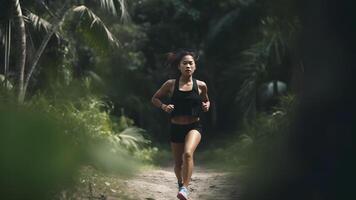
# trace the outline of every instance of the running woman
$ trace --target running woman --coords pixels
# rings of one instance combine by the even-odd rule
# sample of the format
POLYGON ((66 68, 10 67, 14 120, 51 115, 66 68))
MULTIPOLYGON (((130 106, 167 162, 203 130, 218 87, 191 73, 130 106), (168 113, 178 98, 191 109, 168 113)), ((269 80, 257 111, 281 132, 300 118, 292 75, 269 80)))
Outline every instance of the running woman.
POLYGON ((171 124, 170 133, 170 139, 173 156, 175 162, 174 171, 177 178, 179 191, 176 197, 181 200, 188 200, 188 186, 192 175, 194 164, 193 158, 195 150, 200 142, 203 129, 200 120, 200 113, 209 111, 210 103, 207 92, 207 86, 205 82, 193 78, 193 75, 196 69, 196 62, 197 57, 195 53, 183 50, 169 54, 167 60, 171 66, 179 70, 180 74, 178 78, 168 80, 160 87, 152 97, 152 103, 157 107, 170 114, 170 120, 171 124), (166 104, 162 103, 161 99, 166 96, 170 97, 170 103, 166 104))

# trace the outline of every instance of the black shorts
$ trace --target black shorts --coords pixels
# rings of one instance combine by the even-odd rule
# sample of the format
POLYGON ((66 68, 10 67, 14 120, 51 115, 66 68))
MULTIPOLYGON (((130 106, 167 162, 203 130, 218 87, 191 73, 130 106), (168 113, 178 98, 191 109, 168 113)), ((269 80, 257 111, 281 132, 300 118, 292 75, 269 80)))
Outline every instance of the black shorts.
POLYGON ((183 125, 175 124, 171 123, 170 132, 170 141, 174 143, 184 143, 185 141, 185 137, 188 133, 188 132, 192 130, 197 130, 201 135, 203 131, 203 128, 200 122, 199 121, 191 124, 183 125))

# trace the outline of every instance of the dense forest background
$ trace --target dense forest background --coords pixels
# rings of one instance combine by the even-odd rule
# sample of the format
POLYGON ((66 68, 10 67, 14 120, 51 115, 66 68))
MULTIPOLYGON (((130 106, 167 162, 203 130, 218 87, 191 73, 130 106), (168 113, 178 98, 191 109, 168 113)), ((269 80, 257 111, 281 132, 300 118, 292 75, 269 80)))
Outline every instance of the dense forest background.
MULTIPOLYGON (((176 77, 176 70, 167 68, 166 61, 167 53, 183 48, 198 52, 199 58, 195 78, 206 81, 212 109, 202 117, 205 130, 202 151, 206 152, 204 156, 218 163, 235 168, 242 166, 251 166, 243 173, 247 176, 245 199, 343 199, 350 195, 354 165, 352 161, 353 117, 354 102, 352 73, 354 69, 356 18, 353 12, 354 2, 345 0, 338 2, 318 0, 303 1, 287 0, 106 0, 71 0, 59 1, 37 0, 1 0, 0 7, 0 89, 1 163, 9 163, 0 167, 1 185, 9 186, 5 183, 21 171, 22 176, 11 183, 26 189, 26 182, 37 182, 18 196, 22 197, 31 194, 34 198, 52 195, 45 192, 73 182, 68 181, 81 165, 93 165, 104 171, 116 170, 120 173, 128 174, 132 165, 122 161, 133 155, 137 160, 154 161, 167 146, 168 116, 150 103, 151 96, 167 79, 176 77), (47 182, 37 180, 36 175, 43 172, 37 166, 48 165, 47 182), (23 172, 22 166, 30 161, 39 164, 23 172), (18 156, 34 158, 34 160, 17 160, 18 156), (101 153, 93 152, 93 148, 99 148, 101 153), (63 157, 70 150, 70 158, 63 157)), ((11 194, 11 189, 4 187, 2 194, 11 194)))
MULTIPOLYGON (((82 13, 67 13, 57 35, 51 37, 38 62, 36 68, 27 85, 30 94, 40 91, 50 93, 57 89, 54 85, 70 84, 74 80, 87 78, 96 94, 104 96, 114 105, 114 114, 119 116, 123 112, 135 121, 137 125, 150 131, 156 139, 161 140, 164 136, 167 129, 161 122, 168 118, 158 110, 152 107, 149 100, 156 89, 166 80, 173 77, 174 71, 165 65, 166 54, 182 47, 198 51, 200 57, 196 77, 207 82, 212 103, 212 110, 205 118, 211 126, 207 130, 214 132, 221 130, 232 130, 238 126, 245 114, 254 115, 256 111, 256 92, 269 82, 280 81, 288 85, 287 89, 292 90, 292 84, 298 85, 297 75, 292 76, 292 71, 300 71, 300 61, 295 52, 295 39, 300 27, 296 11, 292 2, 276 2, 271 3, 250 1, 162 1, 125 1, 127 16, 114 17, 104 10, 98 9, 100 5, 88 2, 100 15, 107 29, 101 30, 99 23, 82 13), (105 32, 108 28, 113 36, 113 42, 105 32)), ((35 27, 26 27, 31 38, 26 46, 28 51, 35 52, 46 32, 50 30, 51 18, 50 12, 60 12, 56 2, 51 1, 46 3, 24 2, 25 14, 31 15, 35 27)), ((8 70, 8 76, 15 78, 15 68, 8 70)), ((87 2, 73 1, 78 4, 87 2)), ((9 63, 10 67, 16 63, 9 63)), ((284 85, 282 90, 287 91, 284 85)))

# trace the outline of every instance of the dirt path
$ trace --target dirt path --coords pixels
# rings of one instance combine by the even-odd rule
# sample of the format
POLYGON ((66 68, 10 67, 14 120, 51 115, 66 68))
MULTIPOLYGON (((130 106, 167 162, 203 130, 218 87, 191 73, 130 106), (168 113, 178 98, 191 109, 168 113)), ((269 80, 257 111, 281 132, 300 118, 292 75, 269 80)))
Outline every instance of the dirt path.
MULTIPOLYGON (((175 176, 173 172, 173 168, 162 168, 160 169, 154 169, 146 170, 138 174, 132 179, 125 181, 128 191, 138 199, 136 200, 177 200, 176 195, 178 190, 175 176)), ((189 199, 192 200, 238 200, 239 198, 238 186, 232 182, 231 174, 226 172, 220 172, 200 167, 196 167, 193 173, 192 181, 189 187, 190 194, 189 199)))

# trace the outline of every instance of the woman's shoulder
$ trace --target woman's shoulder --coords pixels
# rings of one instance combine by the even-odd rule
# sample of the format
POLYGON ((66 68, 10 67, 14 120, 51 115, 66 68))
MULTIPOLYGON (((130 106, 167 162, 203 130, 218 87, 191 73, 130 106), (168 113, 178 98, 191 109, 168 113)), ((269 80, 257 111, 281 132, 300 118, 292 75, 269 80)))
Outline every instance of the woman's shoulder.
POLYGON ((175 79, 168 79, 163 85, 163 87, 168 87, 169 88, 173 87, 175 83, 175 79))
POLYGON ((165 84, 170 85, 174 85, 176 80, 174 79, 168 79, 165 83, 165 84))
POLYGON ((197 79, 196 78, 197 84, 201 89, 203 87, 204 88, 208 87, 207 86, 205 82, 197 79))

